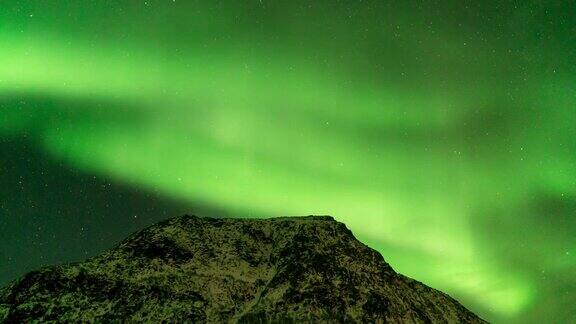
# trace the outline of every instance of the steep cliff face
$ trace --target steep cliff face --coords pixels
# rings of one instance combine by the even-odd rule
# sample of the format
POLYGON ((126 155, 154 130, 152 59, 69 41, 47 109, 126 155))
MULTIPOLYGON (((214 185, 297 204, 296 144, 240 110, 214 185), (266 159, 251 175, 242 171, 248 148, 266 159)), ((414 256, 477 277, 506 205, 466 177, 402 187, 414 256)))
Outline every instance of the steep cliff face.
POLYGON ((261 323, 280 322, 359 322, 363 323, 404 322, 455 322, 478 323, 484 322, 447 295, 397 273, 387 264, 379 253, 359 242, 345 226, 330 217, 297 217, 266 219, 222 219, 181 216, 156 224, 130 236, 116 247, 84 262, 50 267, 29 273, 11 285, 0 290, 0 318, 7 322, 48 321, 106 321, 123 319, 139 321, 168 321, 261 323))

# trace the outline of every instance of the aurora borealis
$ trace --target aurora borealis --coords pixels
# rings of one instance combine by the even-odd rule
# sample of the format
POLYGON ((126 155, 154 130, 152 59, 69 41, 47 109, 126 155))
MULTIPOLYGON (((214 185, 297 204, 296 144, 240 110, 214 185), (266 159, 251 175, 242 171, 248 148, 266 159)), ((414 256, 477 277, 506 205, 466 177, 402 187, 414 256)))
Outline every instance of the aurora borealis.
POLYGON ((284 215, 330 214, 347 225, 361 241, 378 250, 396 270, 446 292, 483 317, 494 322, 565 322, 576 319, 576 111, 576 5, 568 1, 446 1, 442 2, 342 1, 26 1, 0 2, 0 248, 0 284, 42 265, 82 259, 109 247, 135 229, 183 212, 209 216, 265 217, 284 215))

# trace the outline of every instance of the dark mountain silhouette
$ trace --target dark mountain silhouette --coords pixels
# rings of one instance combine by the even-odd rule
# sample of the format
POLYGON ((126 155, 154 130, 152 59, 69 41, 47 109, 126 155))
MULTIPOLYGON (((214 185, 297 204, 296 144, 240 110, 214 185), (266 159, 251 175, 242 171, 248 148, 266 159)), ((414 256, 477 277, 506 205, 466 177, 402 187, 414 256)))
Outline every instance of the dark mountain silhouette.
POLYGON ((449 296, 395 272, 376 251, 359 242, 345 225, 328 216, 288 217, 269 219, 228 219, 181 216, 164 221, 133 234, 114 248, 82 263, 54 266, 31 272, 0 291, 0 318, 7 322, 56 321, 105 321, 123 320, 155 322, 163 321, 207 323, 338 322, 377 323, 390 322, 455 322, 480 323, 484 322, 449 296))

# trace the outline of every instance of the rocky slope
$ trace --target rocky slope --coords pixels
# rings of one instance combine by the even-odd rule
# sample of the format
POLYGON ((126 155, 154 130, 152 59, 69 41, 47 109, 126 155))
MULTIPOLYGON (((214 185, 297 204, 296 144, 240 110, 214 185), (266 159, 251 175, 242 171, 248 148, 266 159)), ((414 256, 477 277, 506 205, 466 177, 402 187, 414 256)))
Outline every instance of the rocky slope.
POLYGON ((264 219, 222 219, 181 216, 156 224, 132 235, 112 249, 82 263, 54 266, 31 272, 11 285, 0 290, 0 320, 7 322, 52 321, 103 321, 124 320, 158 322, 163 321, 224 323, 345 322, 377 323, 390 322, 455 322, 478 323, 484 322, 447 295, 397 273, 387 264, 379 253, 359 242, 345 226, 330 217, 303 217, 264 219))

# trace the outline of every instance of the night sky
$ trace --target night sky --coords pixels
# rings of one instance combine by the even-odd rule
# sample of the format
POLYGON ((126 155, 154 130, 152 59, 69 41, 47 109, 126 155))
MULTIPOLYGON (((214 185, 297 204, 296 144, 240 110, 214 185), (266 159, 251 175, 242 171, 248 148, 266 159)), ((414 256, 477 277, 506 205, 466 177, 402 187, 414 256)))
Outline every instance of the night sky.
POLYGON ((576 4, 572 1, 290 1, 268 0, 226 1, 28 1, 0 2, 0 286, 41 265, 82 260, 112 246, 128 234, 154 222, 184 213, 229 217, 268 217, 286 215, 328 214, 345 223, 361 241, 380 251, 396 270, 446 292, 483 317, 494 322, 564 322, 576 320, 576 4))

